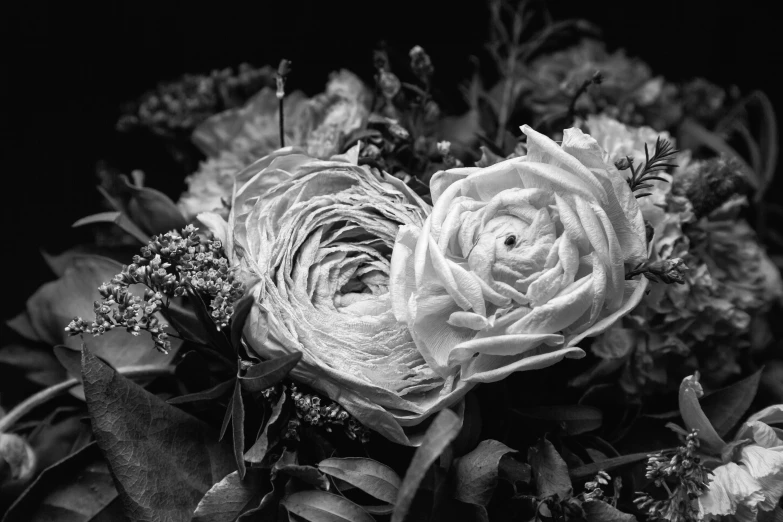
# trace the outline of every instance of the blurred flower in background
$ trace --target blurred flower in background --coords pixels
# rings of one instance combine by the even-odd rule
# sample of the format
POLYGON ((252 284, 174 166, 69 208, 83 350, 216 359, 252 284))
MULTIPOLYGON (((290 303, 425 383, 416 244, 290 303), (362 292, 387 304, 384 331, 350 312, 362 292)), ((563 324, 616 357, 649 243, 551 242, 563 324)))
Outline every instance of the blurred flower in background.
MULTIPOLYGON (((253 162, 280 147, 278 99, 273 88, 265 87, 243 106, 214 115, 197 127, 193 133, 193 140, 208 157, 187 179, 188 189, 180 198, 179 206, 188 217, 192 218, 200 212, 224 208, 223 201, 230 201, 234 181, 232 175, 253 162)), ((310 99, 297 90, 284 97, 284 113, 285 143, 303 150, 312 157, 327 158, 339 152, 348 134, 365 126, 369 113, 370 93, 359 78, 349 71, 343 70, 332 75, 324 92, 310 99)))

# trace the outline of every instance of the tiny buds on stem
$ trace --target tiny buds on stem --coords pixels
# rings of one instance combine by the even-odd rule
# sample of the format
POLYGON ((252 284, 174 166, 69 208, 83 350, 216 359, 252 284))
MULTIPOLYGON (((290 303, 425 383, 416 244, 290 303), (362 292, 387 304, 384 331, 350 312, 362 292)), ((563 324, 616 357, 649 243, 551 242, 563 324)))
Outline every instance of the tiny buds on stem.
POLYGON ((285 82, 291 70, 291 62, 286 59, 282 59, 279 65, 276 77, 276 81, 277 89, 276 95, 278 99, 282 99, 285 95, 285 82))
POLYGON ((277 87, 276 94, 279 104, 279 132, 280 146, 281 148, 285 147, 284 105, 283 100, 285 93, 285 82, 291 70, 291 62, 286 59, 282 59, 278 67, 276 78, 276 85, 277 87))
POLYGON ((411 60, 411 70, 422 83, 427 87, 429 86, 431 78, 434 73, 434 67, 429 56, 422 47, 417 45, 412 48, 409 53, 411 60))

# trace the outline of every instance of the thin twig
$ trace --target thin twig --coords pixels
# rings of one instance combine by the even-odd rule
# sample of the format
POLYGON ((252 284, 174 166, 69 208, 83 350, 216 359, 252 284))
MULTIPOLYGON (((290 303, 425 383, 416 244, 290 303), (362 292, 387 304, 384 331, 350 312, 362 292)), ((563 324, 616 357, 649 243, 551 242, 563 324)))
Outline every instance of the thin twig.
MULTIPOLYGON (((6 415, 0 419, 0 433, 8 432, 9 428, 25 415, 37 407, 81 384, 81 380, 77 378, 72 378, 47 388, 29 397, 15 407, 6 415)), ((154 377, 173 374, 174 370, 174 366, 169 366, 161 367, 153 365, 142 365, 120 368, 116 372, 129 378, 135 378, 154 377)))

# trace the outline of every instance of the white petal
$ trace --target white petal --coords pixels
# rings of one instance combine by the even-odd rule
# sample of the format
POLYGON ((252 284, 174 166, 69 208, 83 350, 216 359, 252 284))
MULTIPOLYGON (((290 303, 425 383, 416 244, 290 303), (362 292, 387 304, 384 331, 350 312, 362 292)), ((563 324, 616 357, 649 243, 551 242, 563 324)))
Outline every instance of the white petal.
POLYGON ((773 509, 777 504, 783 492, 783 445, 772 449, 768 449, 755 445, 751 445, 741 448, 741 466, 754 478, 761 484, 761 491, 765 499, 759 504, 759 508, 766 511, 773 509))
POLYGON ((731 462, 715 469, 707 490, 698 499, 700 517, 729 515, 737 513, 738 506, 743 505, 750 508, 754 508, 765 498, 761 493, 761 485, 750 474, 735 463, 731 462))

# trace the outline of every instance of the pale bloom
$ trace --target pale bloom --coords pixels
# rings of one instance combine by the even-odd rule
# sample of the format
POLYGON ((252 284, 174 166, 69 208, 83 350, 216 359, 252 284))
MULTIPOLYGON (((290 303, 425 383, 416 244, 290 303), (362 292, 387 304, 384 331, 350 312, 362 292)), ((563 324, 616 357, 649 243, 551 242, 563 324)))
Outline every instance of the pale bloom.
POLYGON ((578 358, 585 354, 577 345, 582 338, 599 334, 637 305, 646 287, 646 279, 625 281, 626 264, 634 266, 646 259, 645 232, 639 207, 624 178, 606 160, 597 142, 577 129, 566 129, 562 146, 526 126, 528 156, 505 160, 486 168, 460 168, 436 173, 431 182, 434 210, 423 226, 405 225, 399 231, 391 264, 390 287, 392 307, 398 320, 408 325, 420 352, 435 371, 446 377, 459 367, 462 379, 472 382, 494 382, 513 372, 550 366, 565 357, 578 358))
MULTIPOLYGON (((271 153, 280 146, 279 125, 279 103, 274 90, 267 87, 258 92, 244 106, 228 110, 210 117, 194 130, 192 140, 208 157, 199 167, 198 171, 185 179, 189 189, 182 195, 178 204, 186 217, 191 218, 201 212, 224 208, 223 201, 230 202, 236 173, 253 162, 271 153)), ((364 126, 369 116, 369 91, 357 76, 346 70, 332 74, 324 92, 310 99, 299 91, 290 92, 284 99, 284 128, 286 145, 303 149, 308 155, 317 158, 328 158, 337 153, 351 133, 364 126)))
POLYGON ((472 385, 461 380, 456 370, 448 374, 436 373, 419 352, 406 326, 398 323, 392 312, 388 289, 391 251, 400 225, 421 226, 431 208, 398 179, 368 167, 356 165, 357 146, 347 155, 323 162, 291 148, 281 149, 253 164, 238 175, 228 224, 214 213, 199 216, 226 245, 226 253, 245 281, 261 280, 253 290, 256 301, 243 331, 250 348, 265 360, 301 351, 303 358, 291 373, 291 377, 334 399, 366 426, 398 443, 416 444, 416 426, 434 413, 459 401, 472 385))
POLYGON ((741 448, 734 460, 726 463, 716 468, 706 490, 698 499, 700 520, 714 520, 720 517, 731 515, 738 521, 755 521, 759 511, 771 511, 776 507, 783 493, 783 441, 780 437, 783 431, 768 424, 783 422, 783 405, 776 405, 765 409, 749 418, 740 429, 736 437, 737 442, 744 439, 750 442, 741 448))

